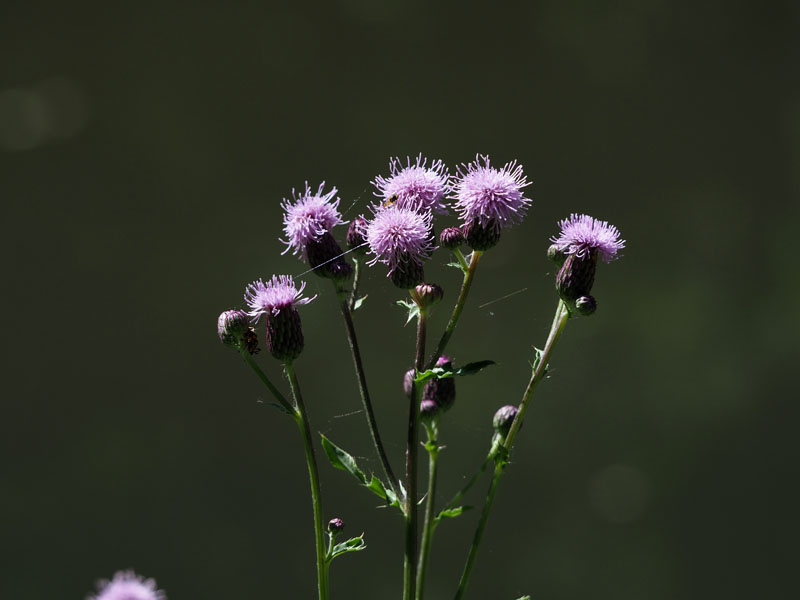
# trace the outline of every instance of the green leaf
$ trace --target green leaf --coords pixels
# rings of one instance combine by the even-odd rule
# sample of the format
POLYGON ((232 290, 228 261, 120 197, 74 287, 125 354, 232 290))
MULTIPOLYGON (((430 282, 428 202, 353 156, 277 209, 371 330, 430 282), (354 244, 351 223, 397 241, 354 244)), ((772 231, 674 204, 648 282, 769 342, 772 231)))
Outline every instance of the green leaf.
POLYGON ((430 379, 435 378, 441 379, 456 376, 462 376, 473 375, 479 372, 488 366, 496 364, 493 360, 484 360, 467 364, 454 370, 447 370, 441 367, 435 367, 424 372, 418 374, 415 379, 415 383, 420 384, 424 383, 430 379))
POLYGON ((496 364, 496 362, 491 360, 483 360, 480 361, 469 363, 455 370, 453 374, 460 376, 472 375, 477 373, 489 366, 496 364))
POLYGON ((323 435, 321 435, 321 439, 322 445, 332 465, 336 468, 346 471, 355 477, 361 484, 383 500, 390 506, 395 506, 402 510, 402 506, 393 490, 385 485, 379 478, 372 474, 368 482, 367 477, 363 471, 358 467, 354 457, 336 445, 323 435))
POLYGON ((353 305, 353 309, 351 310, 355 311, 359 309, 368 296, 369 295, 364 295, 363 297, 356 299, 356 300, 353 305))
POLYGON ((534 347, 535 352, 535 356, 532 365, 532 371, 535 372, 540 364, 543 354, 543 350, 536 347, 534 347))
POLYGON ((288 410, 282 405, 276 402, 272 402, 267 404, 283 413, 288 415, 292 417, 296 417, 296 414, 288 410))
POLYGON ((397 300, 396 304, 408 310, 407 320, 405 324, 406 325, 419 316, 420 310, 416 303, 412 302, 408 302, 401 300, 397 300))
POLYGON ((437 515, 436 520, 439 521, 446 518, 454 518, 460 516, 464 512, 471 509, 471 506, 460 506, 452 508, 443 510, 437 515))
POLYGON ((337 544, 332 548, 331 553, 328 559, 329 561, 338 556, 345 553, 364 550, 367 546, 363 538, 363 532, 360 536, 353 538, 341 543, 337 544))
POLYGON ((516 600, 531 600, 531 597, 528 595, 521 597, 516 600))
POLYGON ((365 474, 359 469, 353 456, 337 446, 329 440, 323 435, 321 435, 322 440, 322 445, 332 465, 337 468, 348 472, 358 479, 362 485, 367 485, 365 474))

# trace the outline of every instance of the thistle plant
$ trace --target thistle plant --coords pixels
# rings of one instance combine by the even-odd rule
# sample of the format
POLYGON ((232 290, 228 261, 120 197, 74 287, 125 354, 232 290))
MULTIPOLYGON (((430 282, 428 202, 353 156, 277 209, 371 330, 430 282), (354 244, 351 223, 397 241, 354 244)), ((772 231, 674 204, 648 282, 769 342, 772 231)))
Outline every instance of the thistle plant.
POLYGON ((441 159, 430 162, 420 154, 416 159, 390 158, 388 174, 373 177, 376 201, 348 224, 340 215, 338 189, 306 186, 283 201, 283 244, 308 265, 307 274, 331 280, 331 291, 320 295, 338 303, 351 353, 368 433, 383 474, 365 473, 351 454, 325 436, 312 439, 309 413, 321 402, 316 398, 303 399, 295 365, 305 345, 319 342, 312 328, 304 333, 298 309, 316 298, 303 297, 305 282, 283 274, 255 280, 244 289, 245 309, 226 310, 218 317, 218 337, 224 345, 237 351, 275 399, 275 406, 296 422, 304 448, 310 480, 319 599, 329 599, 329 567, 337 556, 367 548, 363 535, 336 543, 345 526, 339 517, 324 521, 322 490, 319 484, 317 446, 321 447, 333 467, 344 471, 402 517, 404 533, 402 578, 398 575, 398 592, 404 600, 422 600, 437 527, 462 515, 466 508, 461 501, 490 470, 492 474, 460 579, 453 582, 453 599, 465 598, 500 482, 535 391, 548 371, 555 347, 570 320, 595 314, 598 304, 592 293, 599 259, 609 264, 626 245, 615 227, 586 215, 573 214, 559 223, 560 232, 541 244, 542 251, 558 268, 553 282, 557 306, 551 328, 541 350, 535 349, 530 377, 518 400, 510 398, 487 421, 487 453, 474 473, 465 475, 466 485, 444 501, 438 485, 440 442, 446 435, 449 422, 458 418, 456 395, 469 397, 469 388, 455 379, 476 374, 495 363, 489 359, 461 361, 459 348, 451 346, 483 256, 501 242, 501 236, 524 219, 533 202, 525 193, 530 183, 516 160, 494 168, 488 156, 477 155, 474 161, 460 165, 453 176, 441 159), (361 289, 371 281, 364 269, 368 268, 394 283, 400 304, 417 324, 416 345, 396 359, 408 405, 405 455, 390 458, 383 443, 375 410, 391 399, 371 397, 353 316, 366 299, 361 289), (427 279, 425 264, 438 253, 451 255, 451 265, 462 272, 462 283, 454 299, 446 327, 429 343, 428 316, 451 295, 438 284, 427 279), (282 363, 288 384, 288 394, 270 381, 256 360, 267 354, 282 363), (460 226, 443 228, 437 239, 434 233, 434 217, 452 212, 460 216, 460 226), (427 488, 420 491, 419 472, 420 448, 428 454, 427 488), (404 465, 397 477, 392 463, 404 465), (259 356, 259 337, 267 351, 259 356))

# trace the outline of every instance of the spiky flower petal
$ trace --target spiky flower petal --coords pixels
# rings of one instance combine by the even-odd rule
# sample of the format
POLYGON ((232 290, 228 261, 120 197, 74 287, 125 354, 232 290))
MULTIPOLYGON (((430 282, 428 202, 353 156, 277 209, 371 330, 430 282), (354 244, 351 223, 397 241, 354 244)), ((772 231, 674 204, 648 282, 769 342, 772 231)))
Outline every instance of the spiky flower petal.
POLYGON ((373 265, 379 261, 388 265, 390 275, 400 266, 410 263, 421 266, 435 248, 432 242, 432 217, 429 211, 422 212, 394 205, 379 206, 374 209, 374 216, 368 223, 366 229, 366 238, 370 251, 374 256, 368 264, 373 265))
POLYGON ((307 283, 302 282, 298 291, 291 275, 273 275, 272 279, 265 284, 261 278, 248 285, 245 291, 244 298, 250 309, 247 314, 257 321, 261 315, 270 313, 277 316, 282 309, 307 304, 317 297, 303 298, 302 293, 307 283))
POLYGON ((308 243, 317 241, 335 226, 344 223, 338 210, 339 200, 336 196, 338 191, 335 186, 328 192, 324 193, 325 181, 320 186, 314 194, 306 181, 304 192, 299 194, 292 190, 292 201, 285 199, 281 205, 284 211, 283 228, 287 240, 280 240, 287 245, 285 253, 291 249, 295 255, 304 251, 308 243))
POLYGON ((617 252, 625 247, 625 240, 620 240, 620 233, 616 227, 604 221, 600 221, 590 216, 581 214, 573 214, 568 218, 559 222, 561 229, 560 235, 552 237, 551 240, 558 250, 568 255, 573 254, 582 259, 588 257, 594 250, 607 263, 617 258, 617 252))
POLYGON ((507 227, 522 220, 532 200, 524 196, 523 188, 530 184, 523 172, 522 166, 515 161, 507 163, 500 169, 491 167, 489 157, 485 155, 477 155, 474 161, 458 167, 458 175, 455 180, 453 199, 462 219, 468 224, 475 221, 484 227, 491 227, 497 229, 507 227))
POLYGON ((447 214, 447 210, 443 200, 451 192, 449 169, 439 160, 434 160, 428 168, 426 159, 420 153, 413 164, 408 156, 405 167, 399 158, 391 158, 389 164, 390 177, 385 177, 379 174, 372 183, 377 189, 375 195, 387 202, 393 203, 402 208, 433 211, 442 214, 447 214))
POLYGON ((167 600, 164 592, 157 589, 155 580, 142 578, 130 570, 117 572, 111 581, 104 580, 98 583, 98 594, 87 597, 87 600, 167 600))

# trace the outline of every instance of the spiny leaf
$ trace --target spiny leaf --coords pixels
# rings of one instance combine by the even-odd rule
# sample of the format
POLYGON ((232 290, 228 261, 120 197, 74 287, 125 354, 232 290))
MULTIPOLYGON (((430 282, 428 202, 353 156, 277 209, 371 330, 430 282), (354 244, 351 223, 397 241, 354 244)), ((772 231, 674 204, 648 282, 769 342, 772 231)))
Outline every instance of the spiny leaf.
POLYGON ((406 325, 411 322, 414 318, 418 317, 420 310, 416 303, 412 302, 408 302, 401 300, 397 300, 396 304, 408 310, 407 320, 405 324, 406 325))
POLYGON ((472 375, 477 373, 487 367, 496 364, 496 362, 491 360, 483 360, 481 361, 469 363, 455 370, 453 374, 460 376, 472 375))
POLYGON ((363 297, 356 299, 356 300, 353 305, 353 309, 351 310, 355 311, 359 309, 368 296, 369 295, 364 295, 363 297))
POLYGON ((348 540, 344 542, 337 544, 332 548, 329 561, 338 556, 345 553, 350 552, 363 550, 367 547, 363 537, 363 533, 359 536, 348 540))
POLYGON ((454 518, 460 516, 464 512, 472 508, 471 506, 460 506, 452 508, 443 510, 437 515, 436 520, 439 521, 446 518, 454 518))
POLYGON ((473 375, 479 372, 489 366, 496 364, 496 362, 491 360, 484 360, 482 361, 472 362, 453 370, 448 370, 441 367, 435 367, 426 371, 419 373, 415 379, 415 383, 419 384, 424 383, 430 379, 435 378, 442 379, 457 376, 462 376, 473 375))
POLYGON ((532 365, 532 371, 535 372, 540 364, 543 354, 543 350, 536 347, 534 347, 535 352, 535 356, 532 365))

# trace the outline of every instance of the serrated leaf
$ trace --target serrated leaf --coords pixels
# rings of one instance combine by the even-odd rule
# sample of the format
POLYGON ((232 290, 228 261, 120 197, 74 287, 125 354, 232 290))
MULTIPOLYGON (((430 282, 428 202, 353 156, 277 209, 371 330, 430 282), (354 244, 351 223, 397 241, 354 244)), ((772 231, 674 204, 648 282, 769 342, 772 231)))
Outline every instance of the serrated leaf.
POLYGON ((453 373, 440 367, 436 367, 417 374, 415 380, 415 384, 421 384, 426 382, 430 379, 435 378, 442 378, 446 376, 453 376, 451 375, 445 375, 448 373, 453 373))
POLYGON ((471 506, 460 506, 452 508, 443 510, 437 515, 436 519, 439 520, 447 518, 454 518, 460 516, 464 512, 472 508, 471 506))
POLYGON ((491 360, 484 360, 470 363, 453 370, 448 370, 441 367, 435 367, 418 374, 415 379, 415 383, 420 384, 424 383, 430 379, 435 378, 442 379, 457 376, 464 376, 473 375, 479 372, 489 366, 496 364, 496 362, 491 360))
POLYGON ((356 299, 353 305, 353 309, 351 310, 355 311, 359 309, 368 296, 369 295, 364 295, 363 297, 356 299))
POLYGON ((367 547, 362 534, 356 538, 352 538, 346 541, 335 545, 332 549, 329 558, 331 560, 340 555, 345 553, 364 550, 367 547))
POLYGON ((409 323, 415 318, 419 316, 420 310, 416 303, 412 302, 408 302, 401 300, 397 300, 396 304, 408 310, 408 314, 407 319, 405 325, 409 323))
POLYGON ((321 435, 322 440, 322 445, 332 465, 337 468, 348 472, 358 479, 362 485, 367 485, 365 474, 359 469, 353 456, 334 444, 323 435, 321 435))

